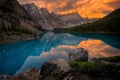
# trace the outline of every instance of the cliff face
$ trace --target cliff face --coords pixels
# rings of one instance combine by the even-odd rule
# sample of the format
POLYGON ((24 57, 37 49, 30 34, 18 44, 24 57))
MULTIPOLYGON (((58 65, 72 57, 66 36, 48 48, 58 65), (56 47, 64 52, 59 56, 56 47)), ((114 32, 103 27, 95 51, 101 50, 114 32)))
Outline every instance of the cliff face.
POLYGON ((0 0, 0 32, 8 31, 12 30, 12 31, 16 30, 15 31, 17 30, 31 33, 36 32, 36 27, 39 26, 31 17, 23 7, 15 0, 0 0))
POLYGON ((48 9, 42 8, 41 7, 40 12, 41 16, 43 21, 44 21, 44 24, 42 25, 46 25, 47 27, 47 25, 51 27, 51 29, 54 28, 52 29, 59 28, 63 28, 65 26, 63 21, 55 14, 54 13, 50 13, 46 10, 48 9))
POLYGON ((72 14, 68 14, 60 15, 59 18, 63 20, 65 24, 69 26, 70 25, 71 26, 72 25, 76 25, 84 23, 83 22, 83 20, 81 16, 77 13, 70 13, 72 14))
POLYGON ((64 22, 60 19, 59 18, 58 16, 53 13, 49 13, 47 9, 46 8, 42 8, 39 10, 36 6, 36 5, 32 3, 33 4, 27 4, 23 5, 23 6, 32 17, 32 18, 40 24, 44 30, 53 30, 55 28, 60 28, 64 26, 64 22))
POLYGON ((23 5, 23 6, 32 17, 32 18, 40 24, 44 30, 54 30, 56 28, 68 28, 73 26, 71 25, 75 25, 82 24, 84 23, 84 21, 81 16, 77 13, 74 13, 62 15, 58 15, 53 13, 49 13, 47 9, 45 8, 41 8, 40 11, 34 3, 30 3, 32 4, 27 4, 23 5))

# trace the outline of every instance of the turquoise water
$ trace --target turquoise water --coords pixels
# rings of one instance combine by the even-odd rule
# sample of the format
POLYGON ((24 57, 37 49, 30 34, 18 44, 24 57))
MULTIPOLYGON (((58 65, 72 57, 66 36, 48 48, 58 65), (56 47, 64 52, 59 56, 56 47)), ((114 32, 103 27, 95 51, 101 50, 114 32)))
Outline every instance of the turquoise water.
MULTIPOLYGON (((31 40, 27 41, 17 42, 1 45, 0 46, 0 74, 6 74, 13 75, 18 74, 28 69, 35 67, 37 69, 39 69, 43 63, 47 61, 52 58, 59 58, 57 57, 68 58, 63 54, 58 54, 55 52, 62 50, 57 47, 62 45, 71 46, 76 46, 81 42, 89 39, 93 39, 100 40, 107 44, 108 45, 118 50, 119 52, 120 46, 120 39, 118 35, 98 34, 83 34, 79 33, 75 34, 65 33, 54 34, 56 33, 48 32, 50 33, 46 33, 40 38, 35 40, 31 40), (52 54, 53 53, 55 54, 52 54)), ((67 50, 66 48, 65 50, 67 50)), ((70 51, 69 49, 68 51, 70 51)), ((62 49, 63 51, 63 48, 62 49)))

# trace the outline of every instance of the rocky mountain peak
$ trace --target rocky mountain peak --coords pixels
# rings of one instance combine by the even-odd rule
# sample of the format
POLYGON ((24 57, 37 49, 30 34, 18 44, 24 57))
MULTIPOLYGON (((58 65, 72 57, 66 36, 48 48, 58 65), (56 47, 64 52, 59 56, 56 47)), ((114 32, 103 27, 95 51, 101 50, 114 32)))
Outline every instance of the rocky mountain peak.
POLYGON ((53 30, 54 28, 63 26, 63 24, 62 20, 60 20, 58 16, 54 15, 53 15, 50 13, 49 12, 46 8, 40 8, 42 9, 36 8, 38 7, 34 4, 33 3, 29 4, 24 4, 23 6, 32 17, 33 19, 41 25, 44 30, 53 30))
POLYGON ((39 14, 39 10, 35 4, 33 3, 27 4, 29 3, 23 5, 23 6, 31 16, 34 15, 38 15, 39 14))
POLYGON ((48 14, 49 13, 47 9, 45 8, 41 8, 40 11, 44 14, 48 14))
POLYGON ((29 3, 31 4, 24 4, 23 6, 32 17, 33 19, 41 25, 44 30, 54 30, 56 28, 67 28, 68 26, 68 28, 72 26, 73 25, 78 25, 82 23, 83 21, 82 17, 77 13, 73 13, 61 15, 58 15, 54 13, 50 13, 46 8, 40 8, 42 9, 37 8, 37 6, 33 3, 29 3))
POLYGON ((51 16, 47 9, 46 8, 42 8, 39 10, 41 17, 42 15, 42 18, 50 20, 48 19, 51 19, 50 15, 51 16))
POLYGON ((83 18, 77 13, 69 13, 71 14, 67 14, 59 15, 59 18, 64 21, 65 24, 69 26, 75 25, 79 25, 83 22, 83 18))

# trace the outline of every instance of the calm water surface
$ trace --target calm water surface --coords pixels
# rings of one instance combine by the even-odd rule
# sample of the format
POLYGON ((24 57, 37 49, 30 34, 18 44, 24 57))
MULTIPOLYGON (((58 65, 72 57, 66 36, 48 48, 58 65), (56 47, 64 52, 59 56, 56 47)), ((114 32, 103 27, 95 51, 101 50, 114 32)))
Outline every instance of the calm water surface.
POLYGON ((0 74, 3 74, 16 75, 26 70, 35 67, 33 68, 39 69, 43 63, 53 58, 63 58, 67 59, 68 58, 67 53, 71 53, 73 49, 74 49, 82 47, 89 51, 89 59, 93 58, 94 57, 104 57, 120 55, 120 40, 119 35, 105 34, 88 34, 76 33, 78 34, 62 33, 57 34, 50 32, 49 33, 45 33, 41 38, 34 40, 27 41, 17 42, 1 45, 0 46, 0 74))

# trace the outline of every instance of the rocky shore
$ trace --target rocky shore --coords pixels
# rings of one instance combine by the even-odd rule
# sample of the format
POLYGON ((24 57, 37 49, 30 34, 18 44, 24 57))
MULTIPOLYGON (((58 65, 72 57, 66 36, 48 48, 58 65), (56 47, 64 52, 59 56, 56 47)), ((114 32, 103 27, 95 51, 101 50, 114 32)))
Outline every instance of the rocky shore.
POLYGON ((43 64, 40 70, 32 69, 18 75, 11 76, 7 75, 2 75, 0 76, 0 80, 120 80, 120 56, 111 57, 107 58, 101 58, 97 59, 97 58, 92 59, 92 61, 88 61, 88 51, 82 48, 78 48, 73 51, 73 53, 69 54, 69 59, 67 60, 63 58, 60 58, 52 59, 48 61, 43 64))
POLYGON ((17 32, 8 32, 10 33, 5 34, 7 33, 1 33, 0 36, 0 44, 4 44, 12 42, 19 41, 30 40, 38 38, 38 36, 30 34, 17 32))

